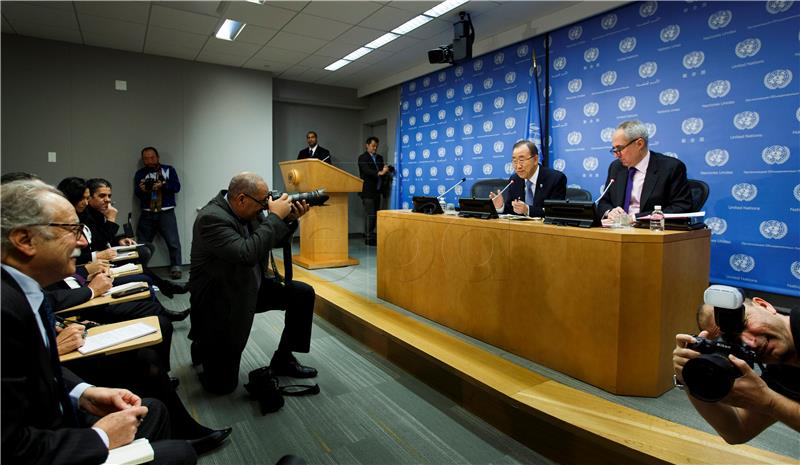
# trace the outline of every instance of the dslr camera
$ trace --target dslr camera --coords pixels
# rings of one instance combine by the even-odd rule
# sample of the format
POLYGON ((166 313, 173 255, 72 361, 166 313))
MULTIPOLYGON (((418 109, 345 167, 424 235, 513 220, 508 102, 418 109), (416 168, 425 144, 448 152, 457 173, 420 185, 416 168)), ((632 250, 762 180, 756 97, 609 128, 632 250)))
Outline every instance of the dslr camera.
POLYGON ((742 375, 738 368, 727 357, 731 354, 743 360, 752 368, 757 361, 757 354, 742 342, 740 336, 744 329, 745 319, 744 296, 740 289, 722 285, 712 285, 704 293, 704 303, 714 306, 714 319, 720 330, 720 336, 713 340, 695 336, 696 341, 686 347, 701 353, 701 355, 688 361, 683 368, 683 380, 691 395, 700 400, 707 402, 717 402, 729 393, 736 379, 742 375))
MULTIPOLYGON (((287 194, 291 202, 296 202, 305 200, 309 206, 323 206, 328 199, 329 201, 329 195, 325 194, 325 189, 321 188, 313 191, 307 192, 287 194)), ((269 192, 269 195, 272 200, 277 200, 284 194, 281 192, 276 190, 269 192)))
POLYGON ((143 179, 143 181, 145 188, 146 191, 152 191, 155 183, 159 181, 163 182, 164 180, 163 176, 159 173, 154 177, 149 176, 143 179))

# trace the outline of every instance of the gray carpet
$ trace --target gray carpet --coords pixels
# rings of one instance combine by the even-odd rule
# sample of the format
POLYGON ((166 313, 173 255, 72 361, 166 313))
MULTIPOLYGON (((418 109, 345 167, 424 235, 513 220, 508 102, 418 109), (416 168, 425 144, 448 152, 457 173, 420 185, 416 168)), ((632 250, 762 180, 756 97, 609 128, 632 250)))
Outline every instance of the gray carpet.
MULTIPOLYGON (((282 312, 270 312, 257 315, 240 370, 240 386, 232 395, 219 397, 207 394, 200 387, 190 361, 187 336, 189 320, 176 324, 172 355, 173 374, 181 379, 180 394, 192 414, 207 426, 234 425, 233 437, 223 448, 201 458, 200 464, 270 464, 288 452, 302 456, 311 464, 500 464, 513 463, 536 464, 552 462, 520 444, 380 357, 321 318, 315 318, 311 354, 299 356, 301 362, 319 368, 321 393, 313 397, 286 398, 286 405, 279 412, 261 416, 257 403, 249 399, 244 387, 248 371, 267 364, 277 344, 283 322, 282 312)), ((557 381, 611 401, 707 432, 714 432, 694 410, 682 392, 673 389, 657 399, 616 396, 557 372, 458 333, 393 305, 384 303, 388 307, 417 319, 557 381)), ((364 246, 361 239, 350 239, 350 255, 362 261, 358 267, 314 271, 317 275, 360 295, 376 301, 376 248, 364 246)), ((800 457, 800 440, 798 433, 778 423, 751 441, 749 445, 793 457, 800 457)), ((172 300, 159 296, 166 307, 176 310, 188 308, 188 296, 177 296, 172 300)))

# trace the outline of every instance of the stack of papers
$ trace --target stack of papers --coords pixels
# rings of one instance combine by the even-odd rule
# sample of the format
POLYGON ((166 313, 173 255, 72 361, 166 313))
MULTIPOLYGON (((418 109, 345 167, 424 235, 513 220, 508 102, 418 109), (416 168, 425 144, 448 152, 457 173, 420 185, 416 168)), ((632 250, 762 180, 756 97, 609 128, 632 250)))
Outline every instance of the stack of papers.
POLYGON ((134 271, 138 269, 137 265, 133 263, 129 263, 124 265, 115 267, 111 267, 109 271, 110 276, 115 277, 121 274, 128 272, 134 271))
POLYGON ((130 282, 132 283, 127 283, 116 286, 114 286, 104 293, 103 296, 110 295, 117 292, 124 291, 135 288, 140 287, 148 287, 147 282, 130 282))
POLYGON ((77 350, 82 354, 85 354, 97 351, 135 339, 150 334, 155 333, 157 329, 143 323, 138 323, 126 326, 94 335, 87 336, 84 345, 77 350))
POLYGON ((124 252, 133 250, 140 246, 145 245, 143 244, 137 244, 139 243, 131 245, 117 246, 111 247, 111 248, 119 253, 120 252, 124 252))

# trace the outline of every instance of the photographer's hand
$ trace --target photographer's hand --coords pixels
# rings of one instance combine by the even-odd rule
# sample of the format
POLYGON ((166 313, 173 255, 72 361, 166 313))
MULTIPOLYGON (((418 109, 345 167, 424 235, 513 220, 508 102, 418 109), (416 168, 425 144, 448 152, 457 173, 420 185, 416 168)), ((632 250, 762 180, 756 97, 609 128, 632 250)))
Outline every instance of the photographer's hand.
POLYGON ((292 203, 289 199, 288 194, 283 193, 280 198, 276 199, 269 198, 268 203, 268 210, 273 214, 277 215, 280 219, 284 219, 291 213, 292 209, 292 203))
MULTIPOLYGON (((686 347, 690 344, 696 342, 695 337, 687 334, 676 334, 676 347, 673 352, 673 369, 678 381, 682 384, 684 383, 682 376, 682 370, 688 360, 698 357, 700 353, 686 347)), ((704 338, 709 334, 706 330, 697 335, 704 338)))
POLYGON ((293 202, 291 205, 291 212, 286 216, 285 221, 294 221, 298 219, 306 213, 307 213, 310 208, 307 202, 304 200, 299 202, 293 202))
POLYGON ((721 401, 727 404, 746 409, 751 409, 765 413, 769 411, 770 397, 770 389, 761 377, 757 375, 751 367, 744 361, 738 358, 733 355, 729 355, 729 359, 739 370, 742 374, 742 377, 737 378, 729 394, 721 401))

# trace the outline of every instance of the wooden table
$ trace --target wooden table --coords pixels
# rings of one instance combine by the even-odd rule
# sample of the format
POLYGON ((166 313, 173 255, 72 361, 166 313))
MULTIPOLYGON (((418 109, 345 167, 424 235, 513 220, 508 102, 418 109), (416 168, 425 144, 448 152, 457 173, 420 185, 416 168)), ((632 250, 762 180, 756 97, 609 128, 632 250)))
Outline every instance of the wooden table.
POLYGON ((61 362, 67 362, 72 360, 81 359, 97 355, 108 355, 149 346, 162 342, 162 335, 157 315, 146 317, 95 327, 88 330, 88 336, 101 333, 122 327, 138 323, 144 323, 157 329, 156 332, 135 339, 84 355, 77 350, 70 352, 59 357, 61 362))
POLYGON ((71 313, 80 310, 108 304, 110 305, 128 302, 149 298, 151 294, 149 289, 138 293, 118 298, 114 298, 109 295, 103 295, 96 297, 81 304, 65 309, 60 310, 54 313, 61 315, 62 314, 71 313))
POLYGON ((695 311, 709 282, 710 232, 706 230, 655 233, 638 229, 621 230, 573 228, 507 220, 484 220, 383 210, 378 214, 378 297, 468 335, 616 394, 657 397, 672 386, 671 354, 676 332, 696 332, 695 311))

